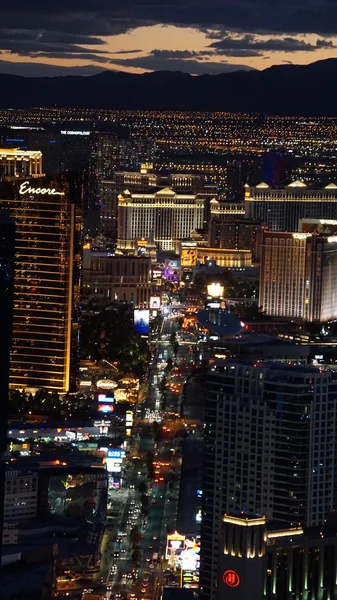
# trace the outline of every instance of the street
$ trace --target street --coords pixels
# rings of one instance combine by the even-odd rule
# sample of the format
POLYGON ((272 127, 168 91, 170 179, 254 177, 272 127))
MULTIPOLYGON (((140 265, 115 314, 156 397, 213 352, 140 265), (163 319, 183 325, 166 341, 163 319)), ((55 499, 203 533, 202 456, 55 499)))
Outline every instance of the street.
MULTIPOLYGON (((112 491, 113 516, 109 520, 106 528, 102 545, 101 571, 106 587, 106 596, 112 598, 144 598, 144 600, 155 600, 165 580, 165 558, 166 534, 177 529, 178 509, 179 505, 179 521, 186 519, 188 529, 192 528, 193 515, 189 507, 195 486, 188 492, 193 476, 191 470, 184 485, 180 486, 180 475, 182 462, 182 453, 187 424, 201 417, 186 407, 186 420, 180 417, 183 387, 194 358, 192 347, 193 341, 180 340, 175 365, 169 374, 164 370, 169 360, 174 360, 170 337, 178 328, 177 320, 170 311, 164 317, 158 340, 152 340, 155 349, 152 362, 149 366, 148 383, 148 391, 135 416, 131 449, 132 463, 125 475, 122 489, 112 491), (139 548, 139 565, 136 569, 132 556, 132 545, 129 534, 134 527, 140 531, 139 548), (149 452, 153 454, 154 477, 152 482, 148 480, 145 462, 149 452), (139 487, 147 488, 148 500, 148 513, 145 518, 141 513, 142 498, 139 487), (160 436, 156 442, 154 434, 154 422, 159 422, 160 436), (164 375, 166 384, 164 391, 162 382, 164 375), (182 495, 179 501, 179 488, 182 495)), ((186 453, 185 470, 190 466, 195 446, 200 446, 200 441, 191 433, 185 440, 186 453)), ((195 528, 188 532, 193 534, 195 528)))

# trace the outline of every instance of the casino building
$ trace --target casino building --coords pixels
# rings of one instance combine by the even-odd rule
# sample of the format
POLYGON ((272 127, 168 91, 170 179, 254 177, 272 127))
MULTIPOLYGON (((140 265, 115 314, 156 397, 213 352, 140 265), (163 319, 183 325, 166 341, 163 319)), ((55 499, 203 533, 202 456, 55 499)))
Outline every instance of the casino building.
POLYGON ((118 196, 118 247, 125 249, 135 248, 136 240, 143 238, 147 239, 152 236, 157 247, 162 250, 174 250, 176 240, 189 238, 192 231, 203 227, 205 198, 191 192, 177 193, 170 187, 153 187, 146 191, 132 192, 126 190, 118 196))
POLYGON ((38 150, 28 151, 15 148, 5 148, 7 149, 0 148, 0 176, 9 179, 21 177, 41 177, 43 173, 42 168, 42 153, 38 150))
POLYGON ((78 339, 78 314, 80 259, 80 244, 82 228, 79 187, 70 177, 60 176, 53 178, 22 178, 18 176, 15 180, 6 178, 0 185, 0 210, 6 210, 15 222, 15 256, 13 334, 10 370, 10 389, 35 390, 41 388, 61 393, 74 389, 76 382, 76 348, 78 339))
POLYGON ((334 600, 337 596, 337 564, 336 560, 337 542, 337 529, 335 525, 326 524, 317 528, 286 527, 274 522, 266 523, 265 517, 245 516, 235 517, 225 514, 222 521, 218 577, 214 597, 217 600, 334 600))
POLYGON ((255 219, 273 231, 286 232, 286 231, 295 232, 299 231, 299 220, 304 218, 317 219, 335 219, 337 204, 337 187, 336 183, 330 183, 324 187, 317 189, 310 188, 304 182, 297 180, 284 187, 272 187, 263 181, 255 186, 245 185, 245 196, 244 207, 246 219, 255 219))

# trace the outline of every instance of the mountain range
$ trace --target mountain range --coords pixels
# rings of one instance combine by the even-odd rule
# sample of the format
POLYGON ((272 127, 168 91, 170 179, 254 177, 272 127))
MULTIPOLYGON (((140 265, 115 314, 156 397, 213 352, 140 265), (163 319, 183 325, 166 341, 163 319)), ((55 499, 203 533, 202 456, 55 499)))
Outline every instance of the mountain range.
POLYGON ((159 110, 253 112, 286 115, 302 115, 333 116, 337 115, 337 59, 328 59, 307 65, 288 65, 274 66, 264 70, 238 71, 216 75, 206 75, 194 76, 179 72, 161 71, 138 75, 113 71, 106 71, 90 76, 72 76, 28 78, 14 75, 0 74, 0 108, 59 107, 159 110))

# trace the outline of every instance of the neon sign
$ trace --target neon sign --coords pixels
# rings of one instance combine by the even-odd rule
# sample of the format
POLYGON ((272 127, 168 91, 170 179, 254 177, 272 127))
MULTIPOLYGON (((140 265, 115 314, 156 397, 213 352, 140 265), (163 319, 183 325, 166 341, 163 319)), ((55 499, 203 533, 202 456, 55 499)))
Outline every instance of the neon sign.
POLYGON ((30 187, 29 183, 31 182, 27 181, 20 185, 19 192, 20 195, 30 194, 49 195, 58 195, 63 196, 65 192, 61 192, 57 191, 53 188, 39 188, 30 187))
POLYGON ((223 574, 223 582, 228 586, 232 588, 235 588, 239 586, 240 582, 240 577, 236 571, 232 570, 226 570, 223 574))

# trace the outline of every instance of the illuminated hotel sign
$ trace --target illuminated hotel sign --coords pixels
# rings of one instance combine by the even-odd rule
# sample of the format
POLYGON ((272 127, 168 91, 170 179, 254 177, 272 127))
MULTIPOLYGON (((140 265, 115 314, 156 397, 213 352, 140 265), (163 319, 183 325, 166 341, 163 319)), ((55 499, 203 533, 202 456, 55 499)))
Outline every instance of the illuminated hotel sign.
POLYGON ((231 569, 230 570, 226 570, 223 574, 223 582, 228 586, 232 588, 237 588, 240 584, 240 577, 237 572, 231 569))
POLYGON ((61 192, 57 191, 53 188, 43 188, 37 187, 39 188, 30 187, 30 183, 31 182, 27 181, 20 185, 19 192, 20 195, 30 194, 39 195, 56 195, 63 196, 65 192, 61 192))
POLYGON ((90 135, 90 131, 81 131, 65 130, 61 130, 61 134, 64 135, 71 135, 84 136, 88 136, 90 135))

